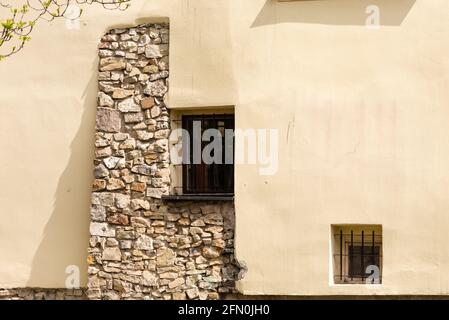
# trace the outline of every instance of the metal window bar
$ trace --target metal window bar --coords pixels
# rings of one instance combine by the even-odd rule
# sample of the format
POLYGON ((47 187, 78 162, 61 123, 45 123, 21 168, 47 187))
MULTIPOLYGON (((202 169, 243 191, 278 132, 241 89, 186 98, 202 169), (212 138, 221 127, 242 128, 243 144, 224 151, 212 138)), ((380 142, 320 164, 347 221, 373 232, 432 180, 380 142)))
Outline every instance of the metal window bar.
MULTIPOLYGON (((365 230, 363 230, 359 233, 355 233, 352 229, 349 233, 345 234, 341 228, 335 235, 339 243, 339 253, 333 253, 334 259, 337 258, 339 265, 339 270, 338 274, 334 274, 334 278, 339 280, 340 283, 345 283, 349 281, 352 283, 364 283, 364 280, 369 276, 366 272, 366 266, 374 264, 378 266, 380 272, 381 270, 382 262, 382 234, 376 234, 374 230, 371 231, 371 237, 366 237, 365 230)), ((381 281, 381 273, 379 275, 381 281)))
MULTIPOLYGON (((353 247, 354 249, 353 242, 353 232, 351 229, 351 240, 350 255, 350 265, 352 265, 353 261, 353 247)), ((351 280, 353 280, 352 273, 351 271, 351 280)))
POLYGON ((362 229, 362 237, 361 254, 360 258, 361 260, 361 266, 362 266, 361 270, 362 278, 362 282, 364 279, 364 270, 365 272, 364 264, 365 260, 364 251, 364 231, 362 229))
POLYGON ((343 232, 344 231, 340 230, 340 279, 342 282, 343 278, 343 244, 343 232))

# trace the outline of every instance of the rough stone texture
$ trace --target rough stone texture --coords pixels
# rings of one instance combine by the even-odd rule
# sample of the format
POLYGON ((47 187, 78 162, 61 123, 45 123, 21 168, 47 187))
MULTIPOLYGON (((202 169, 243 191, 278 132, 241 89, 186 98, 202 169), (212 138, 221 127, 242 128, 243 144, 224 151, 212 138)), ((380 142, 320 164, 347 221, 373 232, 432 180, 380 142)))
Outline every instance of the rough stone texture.
POLYGON ((169 194, 170 184, 168 138, 170 131, 170 113, 165 103, 168 90, 168 25, 153 24, 127 29, 114 29, 104 36, 100 45, 99 98, 95 147, 95 180, 93 185, 88 266, 88 287, 87 294, 90 299, 217 299, 219 294, 234 293, 235 280, 241 270, 234 258, 234 203, 221 201, 211 202, 168 202, 161 199, 162 195, 169 194))
POLYGON ((101 131, 110 132, 119 132, 121 128, 121 122, 120 113, 116 110, 109 108, 98 108, 97 111, 97 115, 96 120, 97 130, 101 131))
POLYGON ((85 289, 55 289, 33 288, 17 288, 15 289, 0 289, 0 300, 86 300, 87 298, 85 291, 85 289))

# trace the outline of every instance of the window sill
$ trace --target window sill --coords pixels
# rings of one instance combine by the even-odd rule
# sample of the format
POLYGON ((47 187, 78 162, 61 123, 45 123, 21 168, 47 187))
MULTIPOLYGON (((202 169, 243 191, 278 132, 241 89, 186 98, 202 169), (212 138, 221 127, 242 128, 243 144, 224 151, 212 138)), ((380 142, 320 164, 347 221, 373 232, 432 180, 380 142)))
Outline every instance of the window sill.
POLYGON ((188 195, 164 195, 160 198, 165 201, 234 201, 234 196, 233 194, 225 195, 212 195, 190 194, 188 195))
POLYGON ((365 287, 370 289, 379 288, 383 287, 381 282, 377 284, 375 283, 370 284, 362 283, 355 284, 353 283, 348 283, 344 284, 338 283, 330 283, 329 286, 332 287, 339 287, 354 288, 358 288, 365 287))

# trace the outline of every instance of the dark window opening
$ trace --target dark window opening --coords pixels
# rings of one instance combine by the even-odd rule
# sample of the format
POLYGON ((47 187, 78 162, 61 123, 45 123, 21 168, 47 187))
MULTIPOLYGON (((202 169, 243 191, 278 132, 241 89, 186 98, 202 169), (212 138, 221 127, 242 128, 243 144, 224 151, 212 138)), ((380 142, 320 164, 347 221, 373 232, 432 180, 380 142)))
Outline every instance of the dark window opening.
POLYGON ((367 227, 365 230, 358 228, 345 227, 334 227, 333 232, 334 240, 333 244, 334 282, 338 284, 380 284, 382 279, 382 233, 377 229, 367 227))
POLYGON ((183 148, 185 148, 182 168, 183 174, 183 194, 212 194, 216 195, 220 194, 227 195, 234 193, 234 127, 234 115, 230 114, 223 114, 219 115, 187 115, 182 117, 182 128, 188 132, 188 136, 183 136, 183 148), (209 129, 216 129, 216 133, 221 137, 220 149, 214 148, 204 149, 210 144, 216 142, 215 147, 220 142, 220 138, 213 136, 206 140, 202 139, 204 132, 209 129), (214 158, 214 162, 204 160, 203 151, 211 151, 207 154, 214 158))
POLYGON ((355 245, 353 246, 349 245, 349 256, 354 258, 349 260, 348 271, 348 276, 351 278, 367 278, 366 267, 373 265, 379 267, 380 265, 380 257, 379 250, 380 252, 380 247, 376 245, 374 246, 365 246, 355 245))

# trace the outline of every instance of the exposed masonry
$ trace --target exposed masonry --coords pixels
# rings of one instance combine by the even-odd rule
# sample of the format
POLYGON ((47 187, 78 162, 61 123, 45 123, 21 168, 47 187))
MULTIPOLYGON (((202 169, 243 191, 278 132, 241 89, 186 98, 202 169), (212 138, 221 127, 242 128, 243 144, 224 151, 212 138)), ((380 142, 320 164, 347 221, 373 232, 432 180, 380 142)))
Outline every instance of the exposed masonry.
POLYGON ((81 289, 58 289, 36 288, 19 288, 15 289, 0 289, 0 300, 86 300, 85 290, 81 289))
POLYGON ((98 109, 96 119, 95 164, 91 214, 87 296, 91 299, 218 299, 221 293, 233 293, 235 281, 240 270, 234 258, 234 203, 225 201, 209 202, 169 202, 161 200, 161 196, 170 193, 170 163, 168 145, 170 129, 170 114, 166 104, 168 88, 169 66, 168 53, 169 29, 167 24, 150 24, 127 29, 113 29, 101 38, 100 48, 98 109))

